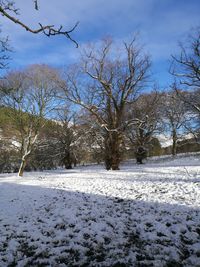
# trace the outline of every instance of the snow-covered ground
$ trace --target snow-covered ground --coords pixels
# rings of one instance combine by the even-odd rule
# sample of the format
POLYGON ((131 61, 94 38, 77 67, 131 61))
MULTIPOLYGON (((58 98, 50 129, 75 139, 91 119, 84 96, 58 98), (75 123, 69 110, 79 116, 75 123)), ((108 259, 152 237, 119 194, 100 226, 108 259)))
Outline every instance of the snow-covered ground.
POLYGON ((80 266, 90 267, 107 266, 111 267, 142 266, 172 267, 177 266, 200 266, 200 157, 191 156, 186 158, 181 158, 156 163, 150 162, 144 165, 131 164, 122 166, 121 171, 106 171, 100 166, 83 167, 72 170, 61 170, 46 172, 25 173, 24 178, 19 178, 14 174, 0 174, 0 266, 80 266))

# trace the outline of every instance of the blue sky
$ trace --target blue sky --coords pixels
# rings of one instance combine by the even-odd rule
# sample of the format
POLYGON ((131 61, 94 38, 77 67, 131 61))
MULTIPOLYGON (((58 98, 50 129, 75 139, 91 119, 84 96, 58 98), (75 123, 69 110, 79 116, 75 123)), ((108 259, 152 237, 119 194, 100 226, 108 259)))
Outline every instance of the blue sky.
MULTIPOLYGON (((140 43, 144 44, 144 50, 151 55, 153 64, 152 70, 155 78, 164 87, 168 82, 169 78, 168 74, 170 55, 178 53, 178 41, 183 40, 190 30, 200 24, 200 0, 75 0, 71 1, 65 0, 39 0, 39 4, 40 8, 38 12, 33 9, 33 0, 17 0, 17 4, 20 8, 20 18, 25 22, 34 28, 37 28, 38 22, 66 26, 66 29, 70 29, 78 21, 80 22, 78 27, 72 35, 81 46, 88 42, 97 42, 105 36, 112 36, 114 40, 118 43, 131 38, 135 32, 139 32, 140 43)), ((11 44, 15 51, 12 55, 12 60, 9 68, 14 69, 36 63, 44 63, 56 66, 63 66, 75 62, 79 54, 79 50, 70 42, 63 37, 54 37, 50 38, 40 35, 34 35, 25 31, 17 25, 1 17, 1 22, 3 33, 10 36, 11 44)))

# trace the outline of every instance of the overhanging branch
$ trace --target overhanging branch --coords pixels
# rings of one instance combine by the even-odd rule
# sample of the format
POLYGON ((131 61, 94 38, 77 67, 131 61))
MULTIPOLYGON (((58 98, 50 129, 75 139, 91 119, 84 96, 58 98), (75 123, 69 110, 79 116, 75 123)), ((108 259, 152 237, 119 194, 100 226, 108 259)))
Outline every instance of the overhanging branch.
MULTIPOLYGON (((66 31, 64 30, 62 24, 59 28, 55 28, 55 26, 53 25, 45 25, 45 26, 40 23, 39 24, 39 28, 37 29, 33 29, 24 23, 20 20, 15 17, 10 15, 6 10, 14 12, 16 15, 18 10, 13 8, 13 6, 9 6, 7 3, 7 6, 2 5, 0 1, 0 13, 11 21, 19 25, 27 31, 30 32, 34 34, 42 33, 49 37, 52 36, 59 35, 63 35, 66 37, 76 45, 76 47, 78 47, 78 43, 71 37, 71 33, 75 30, 79 23, 79 22, 76 23, 72 29, 66 31)), ((34 1, 35 5, 35 9, 38 9, 38 6, 37 1, 34 1)))

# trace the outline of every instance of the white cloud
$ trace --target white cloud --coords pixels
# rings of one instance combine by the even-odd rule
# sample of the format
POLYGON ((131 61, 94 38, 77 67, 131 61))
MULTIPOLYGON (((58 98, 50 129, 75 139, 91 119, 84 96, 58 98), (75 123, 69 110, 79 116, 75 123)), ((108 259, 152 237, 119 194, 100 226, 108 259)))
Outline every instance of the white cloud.
MULTIPOLYGON (((43 24, 49 24, 62 25, 69 29, 79 20, 80 24, 73 34, 75 38, 80 44, 89 41, 96 41, 105 35, 109 34, 118 40, 125 39, 133 33, 137 31, 141 32, 141 39, 149 53, 152 54, 153 61, 167 60, 170 56, 177 48, 177 43, 180 38, 194 26, 200 23, 199 15, 194 0, 184 3, 180 1, 175 2, 171 0, 166 1, 152 0, 123 0, 77 0, 71 1, 61 0, 57 1, 49 0, 39 0, 39 11, 34 10, 34 5, 32 0, 16 0, 21 12, 20 18, 26 23, 36 29, 39 21, 43 24)), ((34 35, 27 32, 18 25, 15 25, 4 17, 1 21, 5 33, 10 35, 10 39, 12 40, 12 44, 16 52, 13 56, 16 64, 23 64, 33 63, 44 60, 47 63, 54 62, 64 64, 63 60, 71 61, 77 57, 77 52, 74 45, 63 38, 51 39, 46 38, 40 35, 34 35)))

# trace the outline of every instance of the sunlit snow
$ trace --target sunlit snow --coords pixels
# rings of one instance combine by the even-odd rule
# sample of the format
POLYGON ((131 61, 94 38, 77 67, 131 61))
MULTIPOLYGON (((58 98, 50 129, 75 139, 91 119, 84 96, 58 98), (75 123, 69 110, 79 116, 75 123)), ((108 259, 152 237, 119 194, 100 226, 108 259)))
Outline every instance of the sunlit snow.
POLYGON ((81 167, 71 170, 58 170, 54 171, 25 173, 24 177, 20 178, 15 174, 0 174, 0 266, 35 266, 155 266, 159 267, 166 266, 200 266, 200 157, 191 156, 191 157, 162 160, 139 165, 131 162, 122 166, 120 171, 105 171, 102 166, 91 166, 81 167))

